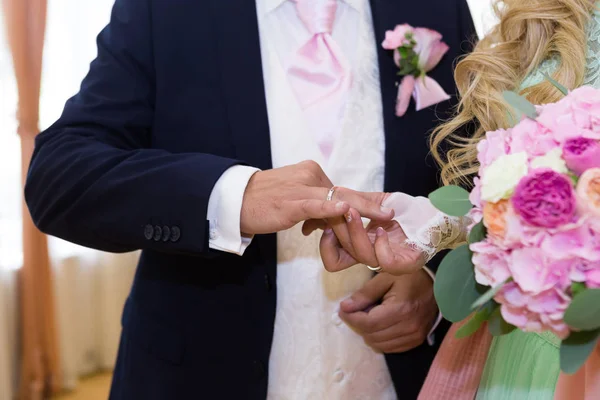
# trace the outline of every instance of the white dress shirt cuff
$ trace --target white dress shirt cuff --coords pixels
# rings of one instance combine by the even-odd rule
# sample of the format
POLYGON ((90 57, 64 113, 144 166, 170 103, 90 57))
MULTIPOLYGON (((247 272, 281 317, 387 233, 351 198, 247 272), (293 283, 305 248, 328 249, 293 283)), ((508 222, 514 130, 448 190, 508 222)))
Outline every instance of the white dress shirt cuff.
MULTIPOLYGON (((443 318, 441 312, 438 312, 438 315, 435 322, 430 331, 427 337, 427 341, 430 346, 433 346, 435 343, 435 331, 439 325, 443 318)), ((425 272, 429 275, 434 282, 435 282, 435 274, 428 267, 424 266, 423 268, 425 272)))
POLYGON ((209 199, 207 217, 209 221, 209 248, 216 250, 236 254, 241 256, 252 241, 252 237, 248 237, 242 236, 240 228, 240 220, 244 193, 248 183, 253 174, 260 170, 255 168, 238 165, 230 168, 224 172, 216 183, 212 191, 209 199))

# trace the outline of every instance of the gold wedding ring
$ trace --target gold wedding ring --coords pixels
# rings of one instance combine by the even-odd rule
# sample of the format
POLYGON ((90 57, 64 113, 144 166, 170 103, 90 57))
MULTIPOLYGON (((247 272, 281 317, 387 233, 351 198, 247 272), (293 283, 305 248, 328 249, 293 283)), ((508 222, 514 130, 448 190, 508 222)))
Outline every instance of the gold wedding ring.
POLYGON ((337 188, 336 186, 332 186, 328 193, 326 197, 326 201, 331 201, 333 200, 333 196, 337 188))

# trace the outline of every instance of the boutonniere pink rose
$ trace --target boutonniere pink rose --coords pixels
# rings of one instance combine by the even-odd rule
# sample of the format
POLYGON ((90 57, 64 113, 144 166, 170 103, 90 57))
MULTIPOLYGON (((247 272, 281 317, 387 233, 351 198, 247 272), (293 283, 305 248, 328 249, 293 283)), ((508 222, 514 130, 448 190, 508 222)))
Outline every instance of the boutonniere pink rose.
POLYGON ((436 67, 449 48, 447 44, 442 41, 442 36, 439 32, 424 28, 414 28, 407 24, 397 25, 394 30, 386 32, 386 37, 382 44, 383 48, 394 52, 394 60, 399 69, 398 75, 403 76, 402 80, 399 86, 396 108, 396 115, 401 118, 406 112, 410 103, 411 95, 415 99, 417 111, 450 99, 450 97, 436 81, 426 74, 436 67))

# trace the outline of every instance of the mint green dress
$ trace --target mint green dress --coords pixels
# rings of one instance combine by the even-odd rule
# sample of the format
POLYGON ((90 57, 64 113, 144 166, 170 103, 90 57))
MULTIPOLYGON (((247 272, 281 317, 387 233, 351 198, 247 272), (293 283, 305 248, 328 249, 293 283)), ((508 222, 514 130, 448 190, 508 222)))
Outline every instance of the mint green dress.
MULTIPOLYGON (((560 371, 559 360, 559 339, 551 333, 538 334, 521 332, 517 330, 506 336, 494 338, 488 357, 476 398, 478 400, 552 400, 560 371)), ((600 11, 596 11, 589 26, 588 39, 587 71, 585 84, 600 88, 600 11)), ((543 73, 552 73, 560 60, 554 59, 549 59, 540 66, 537 71, 524 81, 523 88, 529 87, 541 82, 544 78, 543 73)))

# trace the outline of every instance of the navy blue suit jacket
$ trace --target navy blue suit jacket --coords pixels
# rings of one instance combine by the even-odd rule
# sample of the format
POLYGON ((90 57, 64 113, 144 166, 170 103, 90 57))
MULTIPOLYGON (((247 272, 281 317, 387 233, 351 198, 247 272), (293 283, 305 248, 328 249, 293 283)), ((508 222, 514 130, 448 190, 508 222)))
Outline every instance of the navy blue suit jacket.
MULTIPOLYGON (((135 280, 123 314, 123 329, 111 399, 262 399, 266 398, 268 362, 274 324, 276 300, 276 236, 257 236, 243 257, 212 251, 208 244, 207 204, 215 182, 227 168, 241 163, 268 170, 272 166, 255 5, 254 0, 116 0, 110 23, 98 37, 98 55, 76 96, 69 100, 59 121, 38 136, 25 190, 26 199, 34 221, 42 231, 85 246, 115 253, 143 249, 135 280)), ((431 75, 449 93, 454 93, 453 61, 468 49, 475 32, 465 0, 371 0, 380 68, 386 144, 385 190, 424 196, 438 186, 437 169, 428 155, 428 133, 441 118, 446 118, 455 99, 416 113, 413 105, 402 119, 394 116, 397 75, 391 53, 380 48, 386 31, 403 22, 440 31, 451 49, 431 75)), ((388 364, 401 399, 415 399, 436 350, 425 345, 406 353, 388 356, 388 364)))

